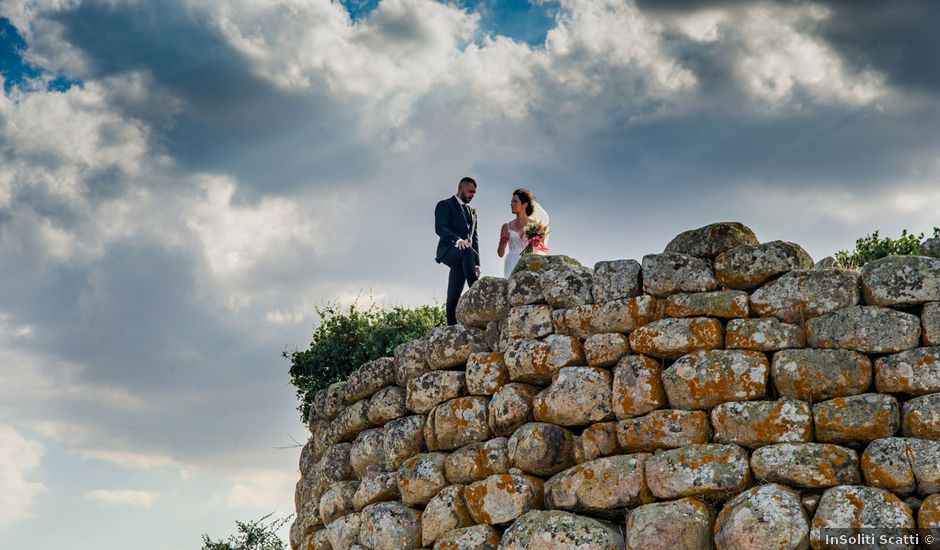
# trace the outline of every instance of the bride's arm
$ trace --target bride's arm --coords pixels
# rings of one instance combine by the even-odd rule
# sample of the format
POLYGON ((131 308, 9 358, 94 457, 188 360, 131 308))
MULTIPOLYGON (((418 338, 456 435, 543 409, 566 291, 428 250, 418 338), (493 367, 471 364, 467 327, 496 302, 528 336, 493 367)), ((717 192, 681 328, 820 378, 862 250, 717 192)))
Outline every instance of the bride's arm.
POLYGON ((509 234, 508 223, 502 226, 500 233, 500 238, 497 250, 498 256, 502 258, 504 256, 506 248, 509 238, 509 234))

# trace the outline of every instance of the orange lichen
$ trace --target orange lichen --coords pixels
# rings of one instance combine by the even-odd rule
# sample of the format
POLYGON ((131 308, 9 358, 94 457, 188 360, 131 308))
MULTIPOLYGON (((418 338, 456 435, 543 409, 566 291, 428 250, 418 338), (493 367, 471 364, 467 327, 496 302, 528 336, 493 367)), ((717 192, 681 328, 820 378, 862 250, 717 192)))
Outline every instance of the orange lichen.
MULTIPOLYGON (((898 478, 891 472, 883 468, 873 460, 868 453, 863 453, 861 460, 862 469, 865 475, 866 484, 872 487, 881 488, 891 490, 902 489, 908 486, 910 482, 898 478)), ((913 480, 913 474, 911 474, 911 483, 913 480)))

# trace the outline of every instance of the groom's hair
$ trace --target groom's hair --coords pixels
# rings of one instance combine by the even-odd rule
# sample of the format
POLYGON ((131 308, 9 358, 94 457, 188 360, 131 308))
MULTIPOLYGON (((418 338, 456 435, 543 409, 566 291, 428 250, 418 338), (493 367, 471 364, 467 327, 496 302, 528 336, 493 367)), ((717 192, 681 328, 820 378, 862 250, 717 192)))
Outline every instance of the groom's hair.
POLYGON ((528 190, 524 188, 519 188, 513 192, 513 195, 517 196, 521 203, 525 205, 526 214, 530 216, 534 213, 534 195, 528 190))
POLYGON ((476 181, 473 178, 469 177, 464 177, 459 181, 458 188, 458 189, 462 189, 467 185, 472 184, 475 186, 477 185, 476 181))

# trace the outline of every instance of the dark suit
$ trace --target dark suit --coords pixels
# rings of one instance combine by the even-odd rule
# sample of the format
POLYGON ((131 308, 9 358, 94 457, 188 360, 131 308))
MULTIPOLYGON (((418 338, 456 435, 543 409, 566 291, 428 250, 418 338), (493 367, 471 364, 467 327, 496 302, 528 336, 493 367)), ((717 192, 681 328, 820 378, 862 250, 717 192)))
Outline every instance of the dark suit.
POLYGON ((477 222, 476 212, 471 208, 462 206, 456 196, 439 201, 435 209, 435 231, 439 238, 435 260, 446 265, 450 268, 448 283, 446 309, 448 325, 456 324, 455 310, 465 282, 471 287, 476 281, 475 267, 480 265, 478 236, 476 228, 477 222), (461 250, 456 247, 456 242, 462 238, 472 243, 472 248, 461 250))

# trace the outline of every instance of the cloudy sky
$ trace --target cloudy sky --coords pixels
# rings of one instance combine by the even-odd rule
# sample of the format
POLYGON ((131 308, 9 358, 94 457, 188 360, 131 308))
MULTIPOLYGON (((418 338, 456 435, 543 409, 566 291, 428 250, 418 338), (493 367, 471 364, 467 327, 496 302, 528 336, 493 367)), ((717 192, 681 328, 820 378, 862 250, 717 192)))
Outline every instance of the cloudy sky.
POLYGON ((220 537, 234 530, 234 521, 291 511, 299 449, 290 446, 305 439, 281 351, 308 345, 318 303, 374 299, 386 305, 441 302, 447 273, 434 262, 433 207, 465 174, 477 177, 484 273, 502 273, 495 246, 513 188, 528 186, 552 215, 552 248, 587 263, 659 252, 673 234, 717 220, 741 220, 763 239, 799 241, 817 259, 852 245, 857 237, 876 229, 889 234, 940 226, 940 44, 938 3, 925 1, 736 2, 561 0, 506 1, 356 0, 0 0, 0 423, 0 546, 14 548, 174 550, 199 547, 200 532, 220 537))

